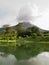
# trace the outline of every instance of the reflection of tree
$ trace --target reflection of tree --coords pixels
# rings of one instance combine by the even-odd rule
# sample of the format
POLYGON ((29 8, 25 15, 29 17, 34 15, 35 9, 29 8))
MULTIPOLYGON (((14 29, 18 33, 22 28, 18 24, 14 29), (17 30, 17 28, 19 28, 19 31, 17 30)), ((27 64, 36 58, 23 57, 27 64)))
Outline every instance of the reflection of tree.
POLYGON ((10 53, 14 53, 16 49, 16 47, 14 46, 2 46, 0 49, 2 49, 0 50, 6 54, 4 55, 8 55, 10 53))
POLYGON ((8 52, 8 47, 6 46, 5 45, 4 50, 4 51, 7 56, 8 52))

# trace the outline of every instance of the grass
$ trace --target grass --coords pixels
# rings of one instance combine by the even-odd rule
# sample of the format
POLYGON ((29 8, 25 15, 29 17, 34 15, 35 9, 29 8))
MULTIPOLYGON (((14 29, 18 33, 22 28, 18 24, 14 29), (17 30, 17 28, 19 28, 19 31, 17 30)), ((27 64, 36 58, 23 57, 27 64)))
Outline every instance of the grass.
POLYGON ((16 42, 16 40, 0 40, 0 42, 16 42))

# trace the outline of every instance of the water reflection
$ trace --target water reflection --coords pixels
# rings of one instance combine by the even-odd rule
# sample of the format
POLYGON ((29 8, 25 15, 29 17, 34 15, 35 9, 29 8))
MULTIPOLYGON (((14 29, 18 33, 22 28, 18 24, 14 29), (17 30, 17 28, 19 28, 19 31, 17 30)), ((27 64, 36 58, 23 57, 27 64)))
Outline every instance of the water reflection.
POLYGON ((10 54, 6 54, 2 52, 0 52, 0 65, 15 65, 16 61, 17 61, 14 55, 10 54))
POLYGON ((29 60, 23 60, 19 61, 18 65, 49 65, 49 52, 45 52, 38 54, 36 57, 28 59, 29 60))
POLYGON ((43 52, 39 54, 35 57, 29 58, 31 59, 21 60, 17 60, 15 56, 11 54, 7 54, 3 52, 0 52, 0 65, 49 65, 49 52, 43 52))

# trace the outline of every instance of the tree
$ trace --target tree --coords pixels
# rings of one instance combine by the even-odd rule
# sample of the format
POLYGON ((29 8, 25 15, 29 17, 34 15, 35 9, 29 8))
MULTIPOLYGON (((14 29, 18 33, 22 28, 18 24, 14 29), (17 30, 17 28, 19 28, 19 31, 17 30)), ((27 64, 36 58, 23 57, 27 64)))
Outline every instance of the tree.
POLYGON ((10 25, 9 24, 6 24, 4 25, 3 26, 4 29, 5 27, 6 33, 9 33, 10 29, 10 25))
POLYGON ((17 37, 22 36, 20 37, 25 37, 25 34, 26 30, 22 25, 22 23, 19 23, 16 27, 17 33, 17 37))
POLYGON ((5 27, 4 33, 4 37, 6 41, 7 39, 7 44, 9 40, 15 40, 16 42, 16 31, 11 27, 9 26, 11 25, 3 25, 4 29, 5 27))

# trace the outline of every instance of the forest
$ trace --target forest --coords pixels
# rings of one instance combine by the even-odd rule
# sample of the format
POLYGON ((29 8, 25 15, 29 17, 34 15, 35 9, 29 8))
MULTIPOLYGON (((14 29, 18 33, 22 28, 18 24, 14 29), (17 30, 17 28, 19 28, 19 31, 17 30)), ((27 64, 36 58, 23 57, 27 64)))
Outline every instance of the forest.
POLYGON ((8 43, 12 43, 10 44, 15 43, 17 44, 15 45, 19 45, 20 42, 20 46, 22 43, 24 46, 24 43, 28 43, 32 42, 33 44, 33 42, 40 43, 49 43, 49 31, 46 31, 41 29, 36 26, 31 26, 29 27, 23 26, 23 23, 20 23, 15 26, 11 26, 7 24, 5 25, 3 25, 3 29, 1 30, 0 31, 0 43, 2 46, 2 43, 6 45, 8 43))

